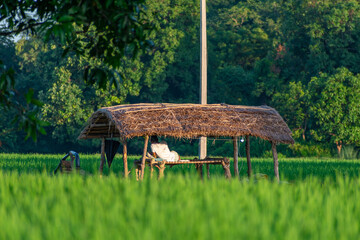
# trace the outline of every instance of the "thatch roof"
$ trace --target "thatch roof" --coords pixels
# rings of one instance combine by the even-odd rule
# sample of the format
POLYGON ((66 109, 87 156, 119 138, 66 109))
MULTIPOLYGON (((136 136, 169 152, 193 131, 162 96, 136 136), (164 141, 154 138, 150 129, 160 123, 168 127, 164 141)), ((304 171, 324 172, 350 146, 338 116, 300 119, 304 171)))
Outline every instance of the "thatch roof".
POLYGON ((210 136, 214 137, 225 136, 243 136, 247 135, 259 137, 263 139, 280 143, 294 143, 290 130, 282 118, 275 109, 265 106, 256 107, 221 104, 209 104, 205 105, 195 104, 182 104, 158 103, 156 104, 137 104, 121 105, 110 107, 105 107, 98 110, 90 117, 87 125, 81 133, 78 139, 103 138, 120 138, 125 139, 148 135, 168 136, 178 138, 192 138, 202 136, 210 136))

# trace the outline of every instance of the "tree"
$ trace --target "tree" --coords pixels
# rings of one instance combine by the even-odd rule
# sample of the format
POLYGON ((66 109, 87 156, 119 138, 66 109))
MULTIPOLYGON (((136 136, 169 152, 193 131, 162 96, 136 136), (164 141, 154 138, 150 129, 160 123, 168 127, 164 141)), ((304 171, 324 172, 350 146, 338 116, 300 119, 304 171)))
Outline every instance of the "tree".
POLYGON ((305 86, 300 82, 291 82, 288 86, 284 91, 278 92, 275 94, 272 100, 272 105, 278 110, 280 114, 285 120, 291 129, 295 138, 302 138, 302 140, 306 140, 306 134, 308 122, 310 117, 308 111, 310 104, 308 97, 309 96, 307 86, 305 86))
POLYGON ((354 73, 359 73, 360 49, 358 40, 360 37, 360 4, 358 0, 341 0, 305 1, 294 0, 283 3, 283 10, 279 16, 281 24, 279 26, 281 34, 280 42, 285 49, 283 58, 278 59, 277 65, 281 71, 281 76, 286 82, 295 81, 302 81, 305 85, 310 81, 311 77, 316 76, 321 72, 333 73, 336 68, 345 67, 354 73))
MULTIPOLYGON (((104 89, 108 80, 111 86, 119 87, 119 74, 115 69, 121 65, 121 57, 127 53, 136 57, 138 52, 152 46, 152 42, 148 38, 153 26, 147 22, 143 4, 146 0, 110 0, 106 1, 86 0, 80 1, 66 0, 62 1, 4 0, 0 5, 0 36, 15 36, 21 34, 41 35, 46 40, 57 38, 65 48, 63 55, 70 51, 88 58, 101 60, 103 65, 85 69, 85 80, 91 84, 95 84, 104 89)), ((18 118, 20 127, 24 127, 30 136, 35 140, 37 131, 44 132, 43 123, 37 116, 38 108, 41 104, 35 99, 32 90, 25 94, 26 103, 21 105, 11 98, 12 93, 16 92, 15 85, 15 74, 13 69, 6 66, 3 59, 0 59, 0 87, 1 91, 0 104, 9 108, 20 108, 18 118)))
POLYGON ((147 55, 141 57, 141 61, 145 64, 142 70, 145 74, 141 79, 141 91, 138 98, 134 101, 151 102, 179 102, 194 98, 194 88, 193 75, 198 76, 198 67, 199 51, 199 5, 197 1, 191 0, 180 0, 175 3, 170 0, 162 1, 148 1, 147 14, 151 23, 156 26, 156 30, 151 35, 156 47, 147 55), (196 73, 192 72, 196 67, 196 73))
POLYGON ((0 108, 7 114, 11 113, 14 117, 13 122, 17 123, 18 127, 26 131, 26 139, 30 137, 35 139, 38 132, 45 134, 44 126, 47 124, 37 117, 38 114, 42 105, 34 96, 34 92, 32 88, 21 91, 20 89, 16 89, 15 84, 15 72, 18 68, 15 51, 14 43, 5 37, 0 37, 1 50, 0 59, 0 108), (25 91, 25 95, 21 93, 25 91))
POLYGON ((319 77, 313 77, 308 86, 310 96, 309 100, 311 103, 310 112, 316 122, 316 127, 311 130, 312 133, 316 140, 323 141, 328 141, 336 144, 339 157, 343 144, 360 144, 360 74, 355 75, 345 68, 341 68, 336 70, 334 74, 321 73, 319 77))
POLYGON ((272 12, 276 12, 278 10, 265 1, 258 1, 241 1, 235 4, 233 1, 219 3, 219 2, 210 3, 209 24, 209 41, 213 42, 214 47, 217 54, 220 59, 219 63, 222 67, 226 64, 239 65, 243 68, 248 70, 254 67, 255 62, 267 56, 268 52, 272 49, 274 38, 270 36, 274 35, 274 17, 272 12))
POLYGON ((44 99, 45 103, 42 110, 43 119, 51 123, 54 127, 53 135, 62 142, 66 139, 60 139, 69 137, 68 141, 72 142, 71 139, 76 140, 78 133, 81 126, 88 118, 92 112, 89 108, 84 108, 84 99, 82 99, 82 92, 79 86, 73 83, 71 77, 71 73, 63 67, 56 69, 58 81, 53 84, 46 95, 47 99, 44 99), (68 129, 66 133, 70 132, 72 134, 59 134, 64 127, 68 129))
MULTIPOLYGON (((158 29, 150 35, 157 47, 146 53, 141 53, 134 57, 127 53, 120 59, 122 65, 113 69, 123 77, 118 79, 118 89, 106 82, 106 90, 95 88, 84 83, 82 79, 84 68, 104 67, 102 59, 94 59, 87 56, 78 56, 73 53, 68 53, 67 57, 61 58, 62 46, 56 39, 44 42, 42 38, 34 36, 17 41, 15 47, 19 65, 17 72, 17 89, 25 90, 31 86, 34 90, 34 94, 39 97, 44 104, 41 111, 43 119, 49 122, 50 126, 46 128, 53 140, 59 142, 77 144, 76 135, 81 128, 83 124, 93 111, 101 107, 115 105, 129 102, 150 101, 162 101, 166 98, 165 94, 173 91, 174 85, 167 84, 169 72, 168 68, 181 51, 186 55, 193 54, 191 49, 186 51, 178 48, 185 34, 185 27, 192 30, 192 34, 187 35, 194 39, 193 33, 196 28, 196 14, 191 14, 196 12, 195 1, 188 1, 173 7, 170 0, 166 1, 149 1, 147 10, 150 23, 158 29), (169 85, 171 89, 167 89, 169 85)), ((185 86, 182 90, 185 96, 195 97, 190 94, 185 86)), ((174 75, 185 69, 183 65, 177 72, 173 72, 174 75)), ((189 46, 197 47, 197 44, 193 43, 189 46)), ((49 139, 49 135, 44 138, 49 139)))
POLYGON ((227 66, 223 67, 219 67, 216 72, 215 81, 212 82, 213 86, 209 92, 209 98, 210 102, 221 103, 250 105, 254 102, 254 97, 252 93, 254 89, 254 83, 251 75, 239 66, 227 66))
POLYGON ((4 0, 0 6, 0 11, 1 15, 0 20, 4 22, 0 34, 2 36, 11 36, 15 34, 26 33, 36 34, 43 33, 45 38, 58 37, 61 43, 67 46, 67 50, 72 50, 79 54, 87 54, 92 58, 102 59, 104 63, 113 66, 119 66, 119 56, 123 56, 126 50, 135 55, 140 50, 152 44, 147 38, 152 28, 147 21, 144 11, 144 5, 145 0, 118 0, 100 1, 92 0, 74 1, 70 0, 58 1, 42 1, 22 0, 18 1, 4 0), (85 37, 88 44, 84 46, 79 44, 85 37))

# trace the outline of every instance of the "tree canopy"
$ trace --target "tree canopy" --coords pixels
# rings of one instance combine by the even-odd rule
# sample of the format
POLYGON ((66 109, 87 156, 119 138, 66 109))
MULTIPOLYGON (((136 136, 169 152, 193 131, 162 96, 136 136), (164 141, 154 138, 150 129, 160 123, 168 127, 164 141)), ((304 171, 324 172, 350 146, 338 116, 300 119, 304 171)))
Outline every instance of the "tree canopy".
MULTIPOLYGON (((173 102, 177 103, 198 102, 200 53, 199 40, 200 7, 198 2, 193 0, 159 0, 59 1, 5 1, 0 6, 2 25, 0 33, 1 61, 0 103, 7 112, 1 116, 0 149, 4 151, 28 151, 41 148, 45 142, 63 143, 54 145, 52 151, 58 151, 70 144, 91 151, 91 143, 77 142, 76 136, 91 113, 100 107, 126 103, 153 102, 173 102), (25 135, 34 136, 37 131, 51 133, 40 137, 37 145, 29 144, 29 150, 15 147, 25 135), (23 134, 7 123, 17 115, 22 126, 29 130, 23 134), (9 38, 18 33, 22 40, 13 41, 9 38)), ((243 1, 207 1, 208 49, 208 102, 250 105, 269 105, 276 108, 290 126, 298 143, 284 151, 290 156, 298 154, 311 145, 330 150, 343 145, 359 146, 358 135, 358 101, 360 65, 360 3, 356 0, 289 1, 277 0, 249 0, 243 1)), ((252 148, 259 146, 259 154, 265 154, 266 148, 259 142, 254 141, 252 148)), ((228 147, 225 143, 213 153, 225 152, 228 147)), ((183 148, 184 152, 191 154, 191 150, 183 148)), ((312 149, 306 152, 325 152, 312 149)))

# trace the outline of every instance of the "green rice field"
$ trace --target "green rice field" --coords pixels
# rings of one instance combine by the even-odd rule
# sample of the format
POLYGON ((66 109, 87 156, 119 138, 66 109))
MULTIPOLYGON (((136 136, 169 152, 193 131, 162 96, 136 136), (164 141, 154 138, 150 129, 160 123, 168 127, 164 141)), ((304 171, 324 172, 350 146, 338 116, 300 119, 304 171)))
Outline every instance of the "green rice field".
MULTIPOLYGON (((239 163, 241 171, 240 179, 225 180, 221 166, 211 166, 211 179, 199 180, 194 167, 178 166, 165 170, 165 176, 162 180, 150 179, 148 173, 143 182, 136 182, 133 170, 129 179, 122 178, 122 158, 116 158, 110 170, 106 167, 102 179, 98 175, 99 155, 80 155, 81 166, 85 174, 52 175, 52 172, 63 155, 34 155, 0 154, 0 239, 360 239, 360 162, 355 160, 319 159, 279 159, 280 184, 273 180, 273 164, 271 159, 252 159, 252 165, 255 173, 267 174, 269 178, 247 178, 244 159, 239 163)), ((128 167, 132 167, 131 161, 139 157, 132 156, 128 167)))

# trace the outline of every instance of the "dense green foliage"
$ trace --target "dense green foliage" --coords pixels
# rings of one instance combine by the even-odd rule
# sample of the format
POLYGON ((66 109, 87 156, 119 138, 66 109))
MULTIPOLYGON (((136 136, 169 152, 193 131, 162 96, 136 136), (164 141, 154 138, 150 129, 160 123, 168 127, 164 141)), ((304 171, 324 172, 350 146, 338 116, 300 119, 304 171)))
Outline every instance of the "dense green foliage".
POLYGON ((348 70, 343 68, 338 70, 334 75, 329 76, 323 72, 318 78, 314 77, 309 84, 311 100, 310 110, 316 120, 317 127, 313 130, 314 136, 320 140, 330 140, 338 145, 339 153, 343 144, 359 143, 360 139, 360 127, 358 123, 360 119, 360 91, 355 90, 360 88, 360 73, 356 77, 348 70))
MULTIPOLYGON (((68 0, 60 1, 43 1, 23 0, 19 1, 5 0, 0 3, 0 37, 15 37, 19 35, 28 36, 39 36, 47 42, 51 39, 55 39, 63 46, 62 53, 56 57, 64 56, 70 51, 75 54, 102 63, 97 65, 89 64, 83 69, 85 81, 94 85, 98 85, 101 89, 105 89, 107 84, 119 89, 119 79, 122 75, 115 70, 122 64, 121 57, 127 54, 136 56, 139 51, 154 45, 149 39, 149 35, 153 27, 149 22, 144 11, 144 0, 133 0, 129 1, 121 0, 100 1, 86 0, 81 2, 68 0)), ((44 134, 44 124, 38 116, 38 109, 42 104, 34 97, 32 89, 28 89, 26 94, 19 94, 18 89, 15 85, 15 72, 10 63, 0 58, 0 105, 12 109, 16 109, 18 126, 27 132, 26 138, 31 137, 36 141, 38 132, 44 134), (23 95, 26 100, 26 104, 18 101, 23 95)))
MULTIPOLYGON (((160 181, 147 179, 142 182, 137 182, 133 179, 127 180, 117 176, 117 171, 121 170, 119 158, 115 160, 112 173, 108 173, 100 179, 95 169, 100 155, 81 155, 81 165, 88 174, 84 176, 74 174, 51 176, 49 173, 63 155, 38 155, 0 154, 0 239, 62 239, 66 238, 83 239, 165 239, 237 239, 241 238, 262 239, 358 239, 360 235, 360 208, 358 203, 360 182, 360 163, 356 161, 343 161, 331 159, 280 159, 280 172, 282 181, 280 184, 264 179, 248 181, 243 175, 241 180, 226 180, 221 171, 211 168, 211 180, 200 181, 194 170, 175 167, 165 171, 165 178, 160 181)), ((271 176, 272 164, 270 159, 253 159, 255 172, 267 173, 271 176)))
MULTIPOLYGON (((356 157, 359 145, 359 116, 360 40, 360 5, 357 0, 335 1, 331 0, 317 1, 250 0, 240 1, 207 1, 208 49, 208 102, 250 105, 269 105, 277 109, 292 130, 297 144, 288 148, 282 147, 281 152, 288 156, 323 156, 336 155, 340 149, 352 149, 352 156, 356 157)), ((83 50, 84 54, 76 54, 71 51, 62 59, 64 49, 75 47, 54 37, 45 42, 43 34, 31 35, 14 43, 2 37, 1 59, 7 68, 15 69, 16 89, 24 93, 31 87, 35 93, 20 101, 31 108, 34 98, 39 98, 44 104, 40 110, 39 106, 32 110, 32 116, 38 114, 51 125, 46 127, 48 135, 39 137, 37 143, 24 142, 23 136, 9 123, 17 111, 10 110, 0 116, 0 152, 64 152, 71 148, 78 151, 92 152, 97 150, 94 142, 80 142, 75 139, 88 117, 96 108, 117 104, 148 102, 198 102, 199 78, 199 2, 191 0, 166 1, 146 1, 144 11, 146 22, 155 28, 148 37, 155 45, 151 50, 134 55, 126 51, 114 66, 97 55, 86 54, 91 46, 85 44, 91 36, 76 34, 77 49, 83 50), (83 82, 85 70, 99 68, 114 73, 114 80, 97 82, 103 88, 96 88, 83 82)), ((254 140, 251 147, 256 149, 255 156, 266 156, 268 149, 262 141, 254 140)), ((179 143, 182 154, 195 154, 193 143, 185 147, 179 143)), ((136 154, 140 152, 141 144, 136 141, 129 149, 136 154)), ((224 150, 215 154, 226 154, 228 142, 217 147, 224 150)), ((99 71, 97 76, 104 76, 99 71)))

